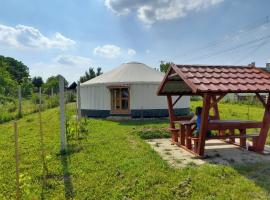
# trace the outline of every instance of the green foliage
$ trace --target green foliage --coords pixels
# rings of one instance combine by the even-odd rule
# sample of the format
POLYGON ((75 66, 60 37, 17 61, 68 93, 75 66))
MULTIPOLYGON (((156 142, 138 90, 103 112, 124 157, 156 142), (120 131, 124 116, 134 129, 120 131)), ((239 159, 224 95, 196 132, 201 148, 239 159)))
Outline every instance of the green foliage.
POLYGON ((89 70, 85 72, 85 75, 80 77, 80 82, 82 83, 94 78, 102 74, 102 70, 99 66, 97 69, 97 72, 94 71, 94 68, 89 67, 91 68, 87 69, 89 70))
POLYGON ((138 130, 135 130, 135 131, 140 137, 140 138, 144 139, 148 139, 163 138, 170 138, 170 134, 166 128, 161 128, 151 127, 153 128, 147 127, 149 128, 144 127, 138 130))
MULTIPOLYGON (((52 76, 47 79, 45 84, 44 85, 45 93, 47 94, 51 94, 51 93, 53 89, 53 93, 59 93, 59 75, 57 76, 52 76)), ((68 84, 67 80, 64 80, 64 84, 66 88, 68 85, 68 84)))
POLYGON ((171 62, 167 62, 161 61, 160 64, 160 71, 166 73, 168 70, 171 64, 174 64, 171 62))
MULTIPOLYGON (((40 154, 40 144, 38 120, 38 114, 33 114, 19 120, 18 125, 19 129, 20 169, 23 177, 22 184, 22 199, 58 199, 147 199, 151 200, 166 199, 190 199, 194 200, 205 199, 269 199, 270 183, 269 163, 248 164, 240 166, 228 166, 208 164, 194 167, 191 163, 187 168, 176 169, 171 167, 144 141, 131 132, 135 128, 146 127, 163 127, 168 126, 168 121, 161 121, 157 120, 140 122, 113 122, 104 120, 88 119, 85 125, 88 130, 86 139, 80 140, 72 139, 68 140, 68 149, 66 154, 59 155, 60 144, 59 107, 42 112, 42 116, 44 136, 44 146, 46 153, 49 157, 47 161, 48 170, 47 185, 42 188, 42 164, 40 154)), ((16 192, 13 128, 12 122, 0 125, 0 143, 1 149, 0 158, 0 199, 15 199, 16 192)), ((75 104, 67 105, 67 111, 71 116, 75 114, 75 104)))
POLYGON ((7 66, 6 70, 8 71, 12 78, 13 79, 18 83, 20 84, 24 82, 26 77, 27 80, 29 77, 29 71, 28 67, 21 62, 22 61, 17 61, 16 59, 9 57, 0 56, 0 69, 3 65, 7 66))
POLYGON ((36 76, 32 78, 32 84, 35 86, 33 87, 40 88, 44 83, 42 77, 36 76))

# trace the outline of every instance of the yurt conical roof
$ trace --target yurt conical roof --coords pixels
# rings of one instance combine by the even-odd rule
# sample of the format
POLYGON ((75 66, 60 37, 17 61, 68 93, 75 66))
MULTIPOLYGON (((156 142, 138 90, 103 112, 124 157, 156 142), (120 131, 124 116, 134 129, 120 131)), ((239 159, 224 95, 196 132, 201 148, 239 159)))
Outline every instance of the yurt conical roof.
POLYGON ((136 62, 128 62, 130 63, 125 63, 114 69, 99 76, 92 79, 81 84, 82 86, 98 84, 107 84, 105 85, 114 84, 120 84, 141 83, 159 83, 163 80, 164 74, 142 63, 136 62))

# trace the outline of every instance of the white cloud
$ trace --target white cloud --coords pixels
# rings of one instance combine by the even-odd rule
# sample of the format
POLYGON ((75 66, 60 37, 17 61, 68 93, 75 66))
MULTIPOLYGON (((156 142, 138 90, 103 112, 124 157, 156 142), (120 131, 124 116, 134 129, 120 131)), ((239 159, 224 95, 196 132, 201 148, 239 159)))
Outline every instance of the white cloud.
POLYGON ((96 55, 107 58, 115 58, 121 55, 122 54, 121 49, 121 48, 115 45, 107 44, 108 45, 100 46, 96 47, 93 52, 94 54, 95 55, 96 55))
POLYGON ((130 13, 135 12, 139 20, 143 22, 148 25, 150 25, 158 21, 169 20, 179 18, 186 16, 189 12, 201 10, 222 2, 224 0, 155 0, 138 0, 134 1, 118 0, 105 0, 105 6, 111 10, 115 13, 119 15, 125 15, 130 13))
POLYGON ((75 44, 75 41, 72 40, 62 35, 61 33, 57 32, 52 36, 48 37, 44 35, 37 29, 33 27, 22 25, 18 25, 14 27, 8 26, 7 26, 0 24, 0 43, 4 44, 11 47, 20 48, 41 49, 47 49, 56 48, 64 50, 67 49, 75 44))
POLYGON ((136 51, 133 49, 128 49, 128 55, 132 56, 136 55, 136 51))
POLYGON ((67 55, 61 55, 57 56, 54 60, 54 62, 58 63, 62 65, 69 66, 85 67, 89 66, 92 62, 92 60, 88 58, 79 56, 67 55))

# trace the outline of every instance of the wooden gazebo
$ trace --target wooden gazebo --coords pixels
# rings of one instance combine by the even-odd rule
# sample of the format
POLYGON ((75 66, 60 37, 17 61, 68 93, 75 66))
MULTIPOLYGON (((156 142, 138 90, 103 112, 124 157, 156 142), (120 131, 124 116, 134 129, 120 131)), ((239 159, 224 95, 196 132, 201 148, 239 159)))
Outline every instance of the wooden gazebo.
POLYGON ((178 65, 172 64, 168 70, 158 90, 157 94, 161 96, 167 96, 170 121, 170 130, 172 134, 172 141, 187 150, 200 156, 204 156, 205 143, 206 139, 222 139, 242 147, 246 147, 246 138, 252 138, 252 146, 249 146, 249 150, 263 153, 270 123, 270 98, 266 101, 261 97, 260 93, 270 93, 270 74, 254 66, 216 66, 194 65, 178 65), (227 93, 255 93, 263 105, 265 109, 264 115, 262 121, 220 120, 219 114, 218 103, 227 93), (200 132, 198 137, 192 136, 193 124, 189 122, 190 117, 184 116, 175 116, 173 106, 185 95, 191 96, 198 95, 203 97, 203 101, 200 132), (246 134, 246 129, 259 128, 260 132, 257 134, 246 134), (215 130, 219 133, 214 136, 206 138, 206 132, 209 130, 215 130), (208 115, 211 109, 213 109, 214 116, 208 115), (236 138, 239 138, 240 143, 236 143, 236 138), (179 128, 176 126, 179 124, 179 128))

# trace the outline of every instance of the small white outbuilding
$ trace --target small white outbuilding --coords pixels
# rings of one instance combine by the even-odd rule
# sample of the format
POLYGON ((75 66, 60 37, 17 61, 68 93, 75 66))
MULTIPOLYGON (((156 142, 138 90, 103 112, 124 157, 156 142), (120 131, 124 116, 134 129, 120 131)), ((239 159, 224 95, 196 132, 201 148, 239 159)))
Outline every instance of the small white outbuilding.
MULTIPOLYGON (((130 116, 134 118, 143 117, 168 117, 167 101, 166 97, 161 96, 157 96, 156 92, 164 76, 164 74, 142 63, 134 62, 125 63, 114 69, 97 77, 85 82, 80 85, 81 107, 82 116, 95 117, 106 117, 118 115, 130 116)), ((184 115, 189 113, 189 97, 183 97, 177 104, 174 111, 176 115, 184 115)))

